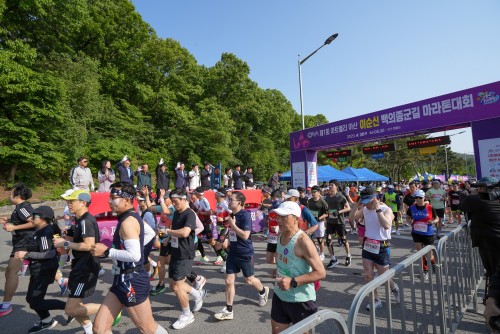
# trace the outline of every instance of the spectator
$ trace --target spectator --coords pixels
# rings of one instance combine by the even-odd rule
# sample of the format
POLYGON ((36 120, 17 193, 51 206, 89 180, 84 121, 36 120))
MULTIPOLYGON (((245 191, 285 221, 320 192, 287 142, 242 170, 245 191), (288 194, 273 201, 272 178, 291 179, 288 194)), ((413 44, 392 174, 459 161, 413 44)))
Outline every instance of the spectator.
POLYGON ((169 173, 166 169, 166 166, 164 162, 163 158, 161 158, 155 170, 156 174, 156 191, 157 199, 161 198, 160 197, 160 190, 164 189, 166 193, 169 190, 170 184, 170 177, 169 173))
POLYGON ((206 189, 210 189, 211 187, 211 178, 212 170, 211 165, 209 162, 205 162, 204 164, 204 168, 201 172, 201 186, 205 188, 206 189))
POLYGON ((111 169, 111 162, 108 160, 103 160, 101 164, 101 168, 98 173, 99 186, 98 189, 99 192, 110 192, 110 185, 114 182, 116 178, 115 173, 113 169, 111 169))
POLYGON ((230 167, 226 167, 228 168, 225 168, 225 173, 223 176, 223 181, 224 187, 225 189, 229 189, 232 188, 233 181, 232 176, 232 170, 230 167))
POLYGON ((254 187, 254 183, 253 168, 252 166, 248 166, 245 173, 244 174, 245 184, 245 188, 248 189, 253 189, 254 187))
POLYGON ((138 167, 137 171, 134 173, 137 177, 137 189, 141 190, 144 186, 148 186, 148 191, 151 191, 152 187, 152 177, 150 172, 149 174, 149 166, 146 164, 141 165, 143 166, 138 167))
POLYGON ((82 156, 77 159, 78 165, 74 167, 71 171, 70 176, 70 182, 73 189, 89 190, 94 191, 94 185, 92 176, 90 168, 87 168, 88 162, 87 158, 82 156))
POLYGON ((243 189, 243 184, 241 178, 242 177, 240 173, 241 166, 240 165, 236 165, 234 169, 233 176, 233 182, 234 188, 235 190, 239 190, 243 189))
POLYGON ((195 189, 201 185, 200 180, 200 176, 198 164, 194 163, 193 165, 192 163, 192 170, 188 173, 189 181, 189 189, 190 191, 194 191, 195 189))
POLYGON ((127 155, 125 155, 121 161, 117 163, 116 167, 118 174, 120 178, 120 182, 125 183, 132 185, 134 184, 133 181, 134 175, 130 167, 130 161, 127 155))
POLYGON ((268 183, 268 186, 274 190, 279 189, 280 187, 280 182, 279 180, 283 173, 282 171, 277 171, 279 172, 274 173, 272 177, 270 179, 268 183))
POLYGON ((187 179, 188 177, 184 169, 185 167, 184 163, 180 162, 178 162, 175 171, 176 177, 174 185, 175 189, 186 189, 187 187, 187 179))

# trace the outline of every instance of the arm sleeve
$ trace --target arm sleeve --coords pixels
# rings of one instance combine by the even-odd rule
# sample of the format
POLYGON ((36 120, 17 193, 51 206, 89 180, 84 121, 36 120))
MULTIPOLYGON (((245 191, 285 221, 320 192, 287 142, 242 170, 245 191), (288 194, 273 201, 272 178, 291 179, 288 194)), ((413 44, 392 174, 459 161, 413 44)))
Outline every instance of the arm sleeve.
POLYGON ((141 254, 141 250, 140 241, 137 239, 128 239, 124 241, 125 249, 121 250, 115 249, 116 248, 111 248, 109 253, 109 257, 113 259, 125 262, 136 262, 140 260, 141 254))
POLYGON ((51 259, 56 257, 56 251, 57 250, 53 249, 45 252, 29 252, 28 255, 30 259, 43 260, 51 259))

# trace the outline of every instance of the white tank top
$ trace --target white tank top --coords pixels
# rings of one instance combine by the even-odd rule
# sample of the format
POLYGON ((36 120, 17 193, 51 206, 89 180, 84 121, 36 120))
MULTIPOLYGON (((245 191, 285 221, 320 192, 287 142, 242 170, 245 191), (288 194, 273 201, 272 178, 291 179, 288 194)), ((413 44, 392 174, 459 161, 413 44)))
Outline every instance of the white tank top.
MULTIPOLYGON (((376 210, 369 210, 365 207, 363 207, 363 211, 366 231, 364 237, 376 240, 387 240, 391 239, 391 232, 392 226, 387 230, 383 228, 379 222, 376 210)), ((385 213, 386 210, 390 210, 390 208, 384 205, 380 205, 380 209, 385 213)))

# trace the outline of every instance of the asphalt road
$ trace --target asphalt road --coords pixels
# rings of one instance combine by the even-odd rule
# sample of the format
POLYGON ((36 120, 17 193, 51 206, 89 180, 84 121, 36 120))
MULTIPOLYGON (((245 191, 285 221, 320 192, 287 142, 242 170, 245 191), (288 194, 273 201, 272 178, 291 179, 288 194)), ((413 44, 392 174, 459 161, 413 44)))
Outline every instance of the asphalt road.
MULTIPOLYGON (((219 267, 212 265, 202 265, 193 267, 198 273, 207 277, 206 287, 208 295, 200 312, 195 313, 195 321, 179 332, 192 333, 270 333, 271 292, 268 304, 262 308, 258 306, 257 292, 244 283, 240 275, 237 279, 234 311, 235 319, 221 322, 214 318, 214 314, 225 306, 225 292, 224 275, 219 272, 219 267)), ((346 319, 354 296, 363 284, 360 247, 356 235, 348 235, 353 257, 351 268, 343 265, 345 254, 343 249, 335 247, 341 264, 333 269, 327 269, 327 277, 321 284, 317 299, 319 308, 328 308, 339 313, 346 319)), ((25 333, 38 319, 36 315, 26 304, 25 297, 30 276, 22 276, 14 300, 14 311, 8 315, 0 318, 0 333, 25 333)), ((180 309, 174 294, 167 288, 166 293, 151 298, 152 306, 155 320, 171 332, 178 332, 170 327, 180 314, 180 309)), ((265 285, 272 287, 273 281, 269 274, 272 268, 265 263, 265 253, 266 241, 262 236, 254 235, 255 259, 255 274, 265 285)), ((411 253, 414 247, 408 229, 404 229, 400 237, 393 235, 391 254, 393 263, 398 263, 411 253)), ((0 289, 3 296, 4 274, 11 248, 10 234, 0 230, 0 289)), ((103 263, 107 273, 99 279, 96 293, 87 300, 90 302, 101 302, 108 291, 112 277, 110 270, 112 264, 106 259, 103 263)), ((464 319, 464 324, 457 333, 486 333, 485 329, 480 315, 468 313, 464 319)), ((52 314, 59 323, 51 332, 64 333, 83 333, 82 328, 75 322, 65 326, 65 316, 62 311, 53 311, 52 314)), ((125 312, 121 321, 114 329, 114 333, 137 333, 133 323, 125 312)), ((336 333, 332 322, 327 322, 318 328, 318 333, 336 333)), ((49 298, 60 298, 57 283, 49 287, 48 294, 49 298)), ((357 333, 369 332, 370 328, 369 323, 368 312, 362 311, 367 314, 359 320, 367 322, 357 333)), ((206 251, 209 258, 215 259, 213 251, 206 251)), ((325 266, 328 261, 328 257, 324 260, 325 266)), ((380 333, 387 332, 379 328, 380 333)), ((151 283, 156 285, 156 280, 151 283)))

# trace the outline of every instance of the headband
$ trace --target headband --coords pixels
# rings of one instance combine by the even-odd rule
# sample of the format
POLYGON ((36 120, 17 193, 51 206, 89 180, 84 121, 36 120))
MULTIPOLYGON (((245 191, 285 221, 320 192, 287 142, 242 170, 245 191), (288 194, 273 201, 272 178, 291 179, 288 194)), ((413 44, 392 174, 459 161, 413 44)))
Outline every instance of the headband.
POLYGON ((221 197, 225 197, 226 195, 224 193, 220 192, 217 191, 215 194, 221 197))
POLYGON ((171 198, 175 198, 186 199, 187 201, 187 197, 185 195, 175 194, 171 194, 170 196, 171 198))
POLYGON ((133 199, 134 199, 135 195, 136 194, 132 195, 128 193, 123 191, 122 189, 112 188, 110 192, 110 194, 116 196, 124 198, 133 199))

